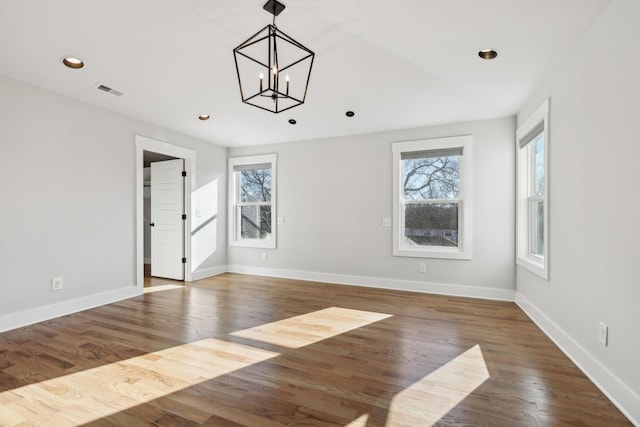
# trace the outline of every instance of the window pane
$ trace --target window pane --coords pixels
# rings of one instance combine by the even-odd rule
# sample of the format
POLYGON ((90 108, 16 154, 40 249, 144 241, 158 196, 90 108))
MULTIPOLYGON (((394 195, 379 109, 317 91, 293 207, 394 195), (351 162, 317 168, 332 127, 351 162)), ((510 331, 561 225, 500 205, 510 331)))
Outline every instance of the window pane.
POLYGON ((459 169, 461 156, 457 155, 452 156, 428 157, 402 160, 403 180, 403 187, 405 200, 453 199, 459 197, 460 191, 459 169))
POLYGON ((270 168, 264 168, 260 169, 251 169, 240 171, 240 202, 267 202, 271 201, 271 180, 272 174, 270 168))
POLYGON ((270 237, 271 233, 271 205, 261 206, 241 206, 241 238, 245 239, 265 239, 270 237))
POLYGON ((530 254, 544 257, 544 202, 541 200, 529 200, 529 250, 530 254))
POLYGON ((544 136, 544 132, 536 138, 535 143, 535 152, 534 156, 535 166, 535 195, 540 196, 544 195, 545 178, 544 149, 545 151, 544 136))
POLYGON ((422 204, 409 204, 405 205, 404 231, 403 245, 416 246, 424 246, 457 247, 459 234, 458 219, 458 203, 436 204, 422 204))

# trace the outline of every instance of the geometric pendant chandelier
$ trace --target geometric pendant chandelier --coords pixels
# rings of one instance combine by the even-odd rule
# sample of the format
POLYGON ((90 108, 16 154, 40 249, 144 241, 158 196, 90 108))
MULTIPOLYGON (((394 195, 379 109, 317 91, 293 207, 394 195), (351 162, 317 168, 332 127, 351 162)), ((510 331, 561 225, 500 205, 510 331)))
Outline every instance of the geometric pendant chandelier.
POLYGON ((273 24, 266 26, 233 50, 241 97, 243 102, 274 113, 278 113, 303 104, 306 97, 311 71, 315 54, 310 50, 278 29, 275 24, 275 18, 285 9, 285 5, 276 0, 269 0, 262 8, 273 15, 273 24))

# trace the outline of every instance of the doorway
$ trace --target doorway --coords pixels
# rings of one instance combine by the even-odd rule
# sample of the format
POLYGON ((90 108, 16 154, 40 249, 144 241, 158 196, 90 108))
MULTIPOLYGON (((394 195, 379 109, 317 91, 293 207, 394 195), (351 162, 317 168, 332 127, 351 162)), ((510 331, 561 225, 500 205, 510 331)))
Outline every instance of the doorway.
MULTIPOLYGON (((168 166, 172 161, 181 160, 180 165, 184 164, 184 170, 186 174, 183 187, 184 191, 180 208, 185 214, 181 219, 181 237, 182 241, 179 249, 183 254, 180 260, 184 281, 191 281, 191 264, 190 260, 191 246, 190 230, 191 226, 191 189, 195 187, 195 177, 191 171, 195 171, 195 151, 141 136, 136 136, 136 231, 136 265, 137 275, 136 285, 142 293, 145 282, 145 276, 151 275, 154 261, 161 262, 163 261, 152 255, 152 238, 151 225, 154 221, 152 211, 151 200, 152 186, 150 172, 145 172, 146 168, 155 163, 157 167, 164 161, 168 166)), ((163 185, 167 183, 162 181, 158 188, 163 185)), ((164 166, 161 170, 168 170, 164 166)))

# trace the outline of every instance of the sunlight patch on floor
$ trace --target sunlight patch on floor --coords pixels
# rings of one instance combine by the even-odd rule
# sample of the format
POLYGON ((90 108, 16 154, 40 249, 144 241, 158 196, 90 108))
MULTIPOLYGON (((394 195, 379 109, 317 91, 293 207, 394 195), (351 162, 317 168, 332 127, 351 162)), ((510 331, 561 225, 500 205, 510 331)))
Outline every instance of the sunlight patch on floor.
POLYGON ((280 346, 288 348, 297 349, 376 322, 393 316, 388 314, 335 307, 325 309, 293 317, 231 333, 231 335, 280 346))
POLYGON ((145 294, 150 293, 169 290, 184 288, 184 286, 182 285, 167 284, 165 285, 159 285, 155 286, 147 287, 144 288, 144 292, 145 294))
POLYGON ((461 402, 488 379, 490 375, 479 345, 475 345, 446 364, 421 379, 399 393, 392 399, 388 415, 387 426, 414 425, 426 426, 435 424, 451 410, 461 402))
POLYGON ((367 426, 368 418, 368 414, 363 414, 363 415, 359 417, 345 426, 346 427, 365 427, 367 426))
MULTIPOLYGON (((276 357, 278 353, 211 338, 166 349, 125 360, 21 387, 0 393, 0 425, 29 425, 32 421, 44 426, 82 425, 145 403, 260 362, 276 357)), ((198 420, 198 414, 189 415, 197 422, 205 422, 212 414, 204 409, 198 420)))

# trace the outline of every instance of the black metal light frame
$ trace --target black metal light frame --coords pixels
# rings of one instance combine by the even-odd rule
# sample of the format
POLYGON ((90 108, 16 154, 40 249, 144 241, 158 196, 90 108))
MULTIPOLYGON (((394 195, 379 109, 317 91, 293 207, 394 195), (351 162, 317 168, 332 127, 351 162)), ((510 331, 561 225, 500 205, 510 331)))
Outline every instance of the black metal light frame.
POLYGON ((309 49, 278 29, 275 25, 275 17, 284 10, 285 5, 276 0, 269 0, 262 8, 273 15, 273 23, 266 26, 238 46, 233 50, 238 80, 242 102, 276 114, 303 104, 305 101, 315 54, 309 49), (281 90, 280 79, 280 74, 304 62, 310 61, 303 94, 297 97, 289 94, 289 83, 287 80, 285 90, 281 90), (263 86, 261 78, 258 92, 254 93, 248 90, 249 84, 243 86, 240 69, 239 57, 246 58, 259 66, 267 77, 267 86, 263 86), (289 46, 300 50, 302 57, 290 63, 280 66, 278 55, 278 43, 287 43, 289 46), (267 64, 243 51, 251 47, 259 43, 264 43, 268 48, 267 64), (266 97, 271 98, 273 102, 268 104, 271 108, 256 103, 266 97), (282 107, 281 103, 283 99, 287 99, 287 106, 282 107), (274 67, 277 72, 273 72, 274 67))

